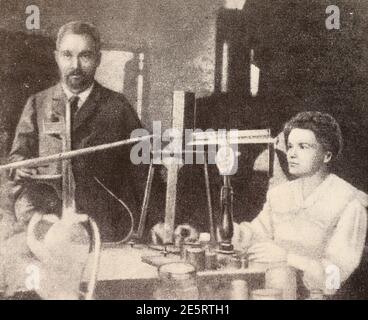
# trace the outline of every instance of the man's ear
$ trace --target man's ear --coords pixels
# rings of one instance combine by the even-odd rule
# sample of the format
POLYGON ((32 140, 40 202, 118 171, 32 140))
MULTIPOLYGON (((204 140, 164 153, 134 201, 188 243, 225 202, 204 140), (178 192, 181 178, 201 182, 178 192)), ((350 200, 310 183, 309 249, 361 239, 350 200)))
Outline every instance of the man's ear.
POLYGON ((97 56, 97 67, 100 65, 101 61, 101 54, 102 56, 101 51, 98 51, 97 56))
POLYGON ((324 157, 324 163, 326 164, 330 162, 332 158, 332 154, 329 150, 328 153, 327 151, 324 157))
POLYGON ((54 50, 54 57, 57 64, 58 64, 58 51, 56 50, 54 50))

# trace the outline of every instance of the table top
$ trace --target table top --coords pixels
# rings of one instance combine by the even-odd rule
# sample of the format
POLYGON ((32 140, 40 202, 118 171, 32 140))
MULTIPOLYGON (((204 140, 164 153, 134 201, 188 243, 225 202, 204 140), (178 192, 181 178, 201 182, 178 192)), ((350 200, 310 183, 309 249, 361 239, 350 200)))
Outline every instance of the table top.
MULTIPOLYGON (((137 245, 133 247, 126 245, 117 245, 104 248, 101 251, 100 261, 97 280, 99 281, 112 280, 137 279, 150 279, 158 277, 157 268, 142 261, 142 256, 147 256, 149 255, 160 254, 156 251, 151 249, 146 246, 137 245)), ((89 264, 84 275, 87 276, 90 270, 91 264, 89 264)))
MULTIPOLYGON (((136 245, 132 246, 125 244, 123 245, 116 244, 112 245, 104 245, 101 251, 97 278, 100 298, 106 298, 131 299, 131 297, 138 299, 145 297, 150 299, 152 295, 152 291, 158 279, 158 270, 157 265, 155 266, 141 260, 149 261, 152 256, 154 261, 163 262, 172 260, 175 261, 180 261, 180 255, 170 253, 165 256, 159 251, 152 248, 146 245, 136 245)), ((260 288, 264 286, 264 271, 255 268, 237 269, 225 268, 227 269, 212 270, 197 272, 197 277, 199 285, 203 287, 209 284, 218 288, 223 288, 223 282, 230 281, 236 279, 242 279, 249 281, 249 285, 253 287, 260 288)), ((82 282, 86 283, 90 280, 92 268, 92 260, 91 258, 83 274, 82 282)), ((18 291, 23 292, 27 291, 24 287, 18 291)))
MULTIPOLYGON (((101 251, 100 261, 97 279, 99 281, 119 280, 150 279, 154 279, 158 277, 157 266, 154 266, 142 261, 142 257, 150 258, 156 256, 159 260, 162 253, 157 250, 153 249, 146 245, 135 245, 132 247, 126 244, 122 245, 117 244, 104 247, 101 251)), ((226 274, 233 275, 264 274, 264 270, 262 268, 254 267, 250 268, 244 269, 232 269, 197 272, 198 277, 207 276, 220 276, 226 274)), ((180 256, 170 253, 164 258, 168 261, 180 261, 180 256)), ((84 274, 84 280, 87 280, 91 270, 91 264, 89 264, 84 274)))

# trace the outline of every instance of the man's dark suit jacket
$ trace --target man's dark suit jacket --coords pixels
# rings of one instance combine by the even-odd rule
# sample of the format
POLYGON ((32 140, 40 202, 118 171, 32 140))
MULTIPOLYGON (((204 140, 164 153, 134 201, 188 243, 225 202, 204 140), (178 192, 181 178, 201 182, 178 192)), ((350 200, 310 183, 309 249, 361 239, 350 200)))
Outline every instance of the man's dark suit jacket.
MULTIPOLYGON (((76 204, 79 211, 94 217, 99 227, 104 241, 118 241, 125 237, 130 227, 130 221, 129 217, 120 204, 112 197, 96 182, 95 176, 118 197, 126 203, 134 214, 136 222, 139 217, 139 210, 143 196, 146 167, 133 165, 130 160, 130 146, 96 153, 91 155, 75 158, 72 162, 76 186, 76 204)), ((130 138, 131 132, 135 129, 142 128, 141 124, 134 110, 123 95, 112 91, 95 82, 93 90, 74 118, 72 132, 73 150, 130 138)), ((53 154, 62 151, 62 146, 60 136, 45 133, 45 124, 56 123, 64 116, 67 99, 60 84, 29 97, 18 124, 10 156, 10 162, 53 154)), ((39 173, 51 175, 61 173, 61 162, 39 168, 39 173)))

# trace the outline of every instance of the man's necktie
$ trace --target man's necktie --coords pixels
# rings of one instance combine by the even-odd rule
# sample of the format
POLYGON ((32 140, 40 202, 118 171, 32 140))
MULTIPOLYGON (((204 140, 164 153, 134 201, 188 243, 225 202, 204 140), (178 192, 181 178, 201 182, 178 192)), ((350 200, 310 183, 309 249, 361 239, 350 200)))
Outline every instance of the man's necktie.
POLYGON ((73 121, 73 119, 75 115, 78 110, 78 106, 79 98, 78 96, 72 96, 70 99, 70 101, 71 117, 73 121))
POLYGON ((70 134, 70 145, 66 147, 69 148, 73 149, 72 142, 72 131, 73 125, 75 118, 75 116, 78 110, 78 103, 80 98, 77 96, 72 96, 69 101, 70 107, 70 134))

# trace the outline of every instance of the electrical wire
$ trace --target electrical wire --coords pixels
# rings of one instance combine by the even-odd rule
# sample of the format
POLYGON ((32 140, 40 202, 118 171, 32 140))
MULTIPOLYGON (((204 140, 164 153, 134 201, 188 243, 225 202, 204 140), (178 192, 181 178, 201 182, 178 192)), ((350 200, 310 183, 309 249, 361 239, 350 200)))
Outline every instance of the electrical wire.
MULTIPOLYGON (((134 218, 133 214, 127 205, 112 192, 96 177, 94 177, 94 178, 101 187, 116 200, 126 209, 130 217, 131 223, 131 227, 127 236, 122 240, 117 243, 124 243, 128 241, 132 236, 134 231, 134 218)), ((108 242, 107 245, 109 244, 108 242)))

